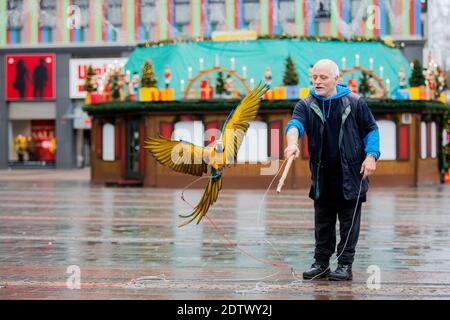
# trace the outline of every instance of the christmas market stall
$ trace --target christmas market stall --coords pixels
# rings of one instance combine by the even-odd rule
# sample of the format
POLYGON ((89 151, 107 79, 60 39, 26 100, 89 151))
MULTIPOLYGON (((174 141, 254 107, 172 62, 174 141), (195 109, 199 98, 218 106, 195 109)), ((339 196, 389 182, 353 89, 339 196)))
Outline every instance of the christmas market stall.
MULTIPOLYGON (((264 83, 271 88, 264 96, 257 118, 251 124, 234 164, 227 172, 228 178, 224 187, 266 189, 281 163, 286 142, 284 131, 297 101, 307 96, 311 85, 309 75, 312 66, 318 59, 329 58, 339 64, 343 84, 348 85, 352 91, 365 97, 377 121, 380 131, 381 158, 378 162, 376 174, 371 179, 371 184, 377 186, 414 186, 441 182, 448 179, 448 121, 449 107, 446 94, 445 76, 431 59, 424 69, 419 62, 408 62, 398 49, 383 41, 343 40, 317 38, 313 39, 265 39, 223 42, 205 41, 150 43, 139 45, 131 55, 126 65, 111 65, 106 76, 98 78, 92 69, 85 85, 87 93, 85 110, 93 117, 92 132, 92 168, 91 179, 93 183, 111 185, 138 185, 148 187, 182 187, 194 179, 162 166, 142 147, 146 138, 161 135, 168 138, 187 141, 200 146, 207 146, 220 136, 222 127, 228 115, 248 92, 260 83, 264 83)), ((305 188, 310 185, 308 148, 306 135, 301 142, 301 156, 294 164, 284 186, 288 188, 305 188)))

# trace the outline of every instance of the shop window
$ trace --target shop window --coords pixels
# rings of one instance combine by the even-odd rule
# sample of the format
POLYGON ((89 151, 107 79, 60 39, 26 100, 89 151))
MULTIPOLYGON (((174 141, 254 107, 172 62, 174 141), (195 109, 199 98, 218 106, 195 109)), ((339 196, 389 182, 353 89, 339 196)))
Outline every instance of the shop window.
POLYGON ((421 122, 420 139, 420 151, 421 159, 426 159, 427 157, 427 126, 425 122, 421 122))
POLYGON ((249 29, 255 31, 260 21, 260 4, 259 0, 243 0, 243 16, 244 26, 249 29))
POLYGON ((279 10, 280 22, 295 22, 295 1, 293 0, 280 0, 279 3, 279 10))
POLYGON ((79 28, 74 28, 73 33, 73 42, 84 42, 86 37, 86 30, 88 30, 90 21, 89 0, 72 0, 73 13, 72 15, 78 14, 74 18, 76 23, 79 28))
POLYGON ((156 13, 156 7, 155 0, 140 0, 139 13, 139 20, 141 25, 139 28, 139 40, 148 40, 150 32, 157 24, 158 15, 156 13))
POLYGON ((52 31, 56 28, 57 22, 56 6, 57 6, 56 0, 41 0, 40 3, 39 19, 40 31, 40 35, 42 43, 48 43, 52 42, 52 36, 54 32, 52 31))
POLYGON ((7 3, 8 16, 7 25, 8 29, 15 29, 13 30, 22 29, 23 27, 24 19, 24 15, 23 0, 8 0, 7 3))
POLYGON ((102 159, 105 161, 114 161, 115 159, 115 127, 114 125, 109 123, 105 123, 102 128, 102 159))
POLYGON ((198 146, 204 146, 204 124, 200 121, 181 121, 176 123, 175 122, 174 130, 172 135, 172 139, 175 140, 186 141, 198 146))
POLYGON ((258 121, 251 121, 245 137, 238 152, 237 159, 237 163, 247 163, 268 162, 268 126, 266 122, 258 121))
POLYGON ((377 123, 379 129, 380 137, 380 149, 381 155, 380 160, 397 160, 397 138, 396 140, 397 135, 396 124, 394 121, 386 120, 378 120, 377 123))
POLYGON ((122 26, 122 0, 106 0, 105 4, 106 8, 106 16, 107 22, 111 24, 115 27, 118 28, 122 26))
POLYGON ((330 0, 315 0, 314 3, 314 16, 316 20, 330 19, 331 13, 331 5, 330 0))
POLYGON ((32 162, 36 161, 43 162, 54 162, 55 160, 56 145, 55 130, 55 120, 13 120, 10 124, 10 131, 9 133, 11 141, 12 152, 10 152, 10 161, 26 162, 28 161, 32 162))
POLYGON ((189 0, 174 0, 174 19, 176 24, 184 25, 188 25, 190 22, 191 17, 189 13, 190 13, 190 5, 189 0))
POLYGON ((106 16, 105 20, 106 26, 106 40, 114 42, 117 41, 120 35, 120 30, 122 26, 122 0, 106 0, 105 5, 106 16))
POLYGON ((210 0, 208 3, 208 12, 209 22, 214 26, 220 25, 224 25, 226 23, 226 19, 225 14, 226 14, 225 1, 221 0, 210 0))

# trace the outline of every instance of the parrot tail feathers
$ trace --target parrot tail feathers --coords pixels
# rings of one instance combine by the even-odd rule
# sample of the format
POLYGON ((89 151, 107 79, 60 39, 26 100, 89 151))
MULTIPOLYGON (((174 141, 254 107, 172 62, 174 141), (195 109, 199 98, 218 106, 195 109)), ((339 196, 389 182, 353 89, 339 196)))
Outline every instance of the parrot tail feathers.
POLYGON ((211 205, 217 200, 219 192, 222 187, 222 178, 216 179, 218 178, 212 179, 212 177, 209 181, 205 191, 200 201, 191 214, 187 215, 179 215, 179 217, 184 218, 188 218, 192 217, 192 218, 182 223, 179 227, 185 226, 193 221, 198 217, 197 225, 201 221, 208 211, 211 205))

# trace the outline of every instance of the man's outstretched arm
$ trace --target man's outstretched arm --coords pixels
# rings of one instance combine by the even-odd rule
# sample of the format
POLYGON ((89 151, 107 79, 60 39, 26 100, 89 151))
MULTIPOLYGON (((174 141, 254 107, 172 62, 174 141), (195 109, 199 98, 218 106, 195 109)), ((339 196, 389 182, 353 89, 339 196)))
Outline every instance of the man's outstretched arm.
POLYGON ((294 155, 296 159, 299 157, 300 153, 298 146, 298 139, 304 135, 306 122, 306 116, 305 112, 306 110, 306 106, 302 100, 295 106, 292 118, 287 124, 285 132, 287 141, 287 146, 284 152, 285 159, 287 159, 292 155, 294 155))

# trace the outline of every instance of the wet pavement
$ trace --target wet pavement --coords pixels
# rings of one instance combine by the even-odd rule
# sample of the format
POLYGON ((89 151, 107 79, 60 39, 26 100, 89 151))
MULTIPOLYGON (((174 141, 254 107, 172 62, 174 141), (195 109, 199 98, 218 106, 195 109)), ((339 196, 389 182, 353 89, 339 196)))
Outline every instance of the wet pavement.
MULTIPOLYGON (((205 219, 198 225, 193 224, 182 228, 177 227, 183 220, 176 215, 189 213, 191 208, 180 199, 181 189, 111 188, 89 185, 89 170, 56 171, 19 171, 0 171, 0 299, 280 299, 450 299, 450 185, 411 188, 371 189, 367 202, 363 204, 361 231, 354 266, 354 280, 350 282, 309 281, 301 280, 301 273, 311 265, 314 245, 313 207, 306 190, 285 190, 279 196, 272 190, 262 202, 264 190, 228 190, 226 185, 208 215, 213 223, 205 219), (80 270, 80 289, 69 289, 66 282, 74 277, 67 269, 80 270), (270 267, 269 262, 283 265, 270 267)), ((186 199, 195 204, 203 190, 193 189, 185 193, 186 199)))

